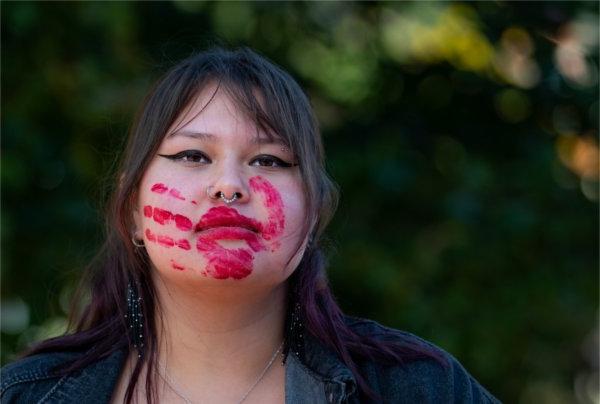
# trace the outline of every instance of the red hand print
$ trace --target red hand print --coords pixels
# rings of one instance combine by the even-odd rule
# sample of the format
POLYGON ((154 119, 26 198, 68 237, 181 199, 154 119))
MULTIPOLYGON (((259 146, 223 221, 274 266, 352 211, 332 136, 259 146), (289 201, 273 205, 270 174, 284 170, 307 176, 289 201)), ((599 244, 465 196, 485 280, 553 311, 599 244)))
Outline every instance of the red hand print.
MULTIPOLYGON (((150 206, 144 206, 144 216, 151 218, 159 225, 168 225, 174 221, 177 228, 182 231, 190 231, 193 227, 198 236, 196 244, 196 248, 207 261, 206 271, 201 272, 217 279, 243 279, 252 272, 255 253, 266 249, 264 241, 276 239, 283 232, 285 225, 285 218, 283 210, 283 203, 280 195, 271 183, 259 176, 250 179, 249 183, 252 191, 261 197, 268 213, 267 219, 264 223, 242 215, 236 210, 225 206, 213 207, 202 216, 194 227, 189 218, 180 214, 174 214, 167 210, 150 206), (243 240, 249 248, 227 248, 219 244, 218 240, 243 240)), ((164 247, 169 248, 176 246, 185 250, 190 250, 190 243, 185 239, 176 240, 170 236, 153 234, 150 230, 146 228, 146 237, 149 241, 156 242, 164 247)), ((163 184, 153 184, 151 191, 161 194, 165 193, 169 188, 163 184)), ((181 200, 185 200, 178 191, 171 188, 169 195, 181 200)), ((172 263, 172 268, 183 271, 183 265, 172 263)), ((271 243, 272 251, 278 247, 279 242, 271 243)), ((196 201, 192 200, 192 204, 197 205, 196 201)))

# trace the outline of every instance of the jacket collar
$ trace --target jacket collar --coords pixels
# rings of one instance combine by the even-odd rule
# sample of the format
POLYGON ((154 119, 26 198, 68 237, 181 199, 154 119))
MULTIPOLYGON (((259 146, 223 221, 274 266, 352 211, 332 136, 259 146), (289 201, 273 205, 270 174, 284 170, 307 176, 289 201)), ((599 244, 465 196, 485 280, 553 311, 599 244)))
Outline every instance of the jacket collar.
POLYGON ((41 401, 48 399, 60 401, 62 399, 71 399, 75 397, 81 398, 82 402, 91 403, 105 403, 110 402, 114 389, 116 385, 126 358, 126 350, 122 349, 117 349, 111 354, 104 358, 89 365, 79 372, 74 374, 70 374, 63 376, 41 401), (96 393, 95 396, 82 395, 82 392, 96 393))
MULTIPOLYGON (((311 375, 315 382, 323 384, 326 395, 329 402, 340 402, 355 392, 357 383, 350 369, 340 360, 338 356, 309 333, 305 332, 304 357, 297 360, 304 371, 311 375)), ((52 394, 52 397, 76 397, 83 391, 98 392, 98 397, 86 397, 86 402, 109 402, 119 377, 127 355, 126 349, 118 349, 106 357, 88 366, 80 372, 62 377, 48 395, 52 394)))
POLYGON ((346 397, 352 394, 356 391, 357 385, 356 379, 348 367, 341 360, 337 354, 336 354, 308 332, 305 332, 305 342, 303 363, 309 369, 320 377, 322 381, 330 385, 331 388, 341 395, 346 397))

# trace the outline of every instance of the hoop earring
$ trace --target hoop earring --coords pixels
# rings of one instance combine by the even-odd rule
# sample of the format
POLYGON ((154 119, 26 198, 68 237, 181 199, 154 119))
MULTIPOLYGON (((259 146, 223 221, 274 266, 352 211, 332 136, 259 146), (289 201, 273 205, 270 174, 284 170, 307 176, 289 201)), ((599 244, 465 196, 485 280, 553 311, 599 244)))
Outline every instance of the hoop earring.
POLYGON ((145 247, 143 240, 140 240, 142 241, 138 243, 138 242, 135 237, 136 236, 132 236, 131 239, 134 246, 138 248, 145 247))

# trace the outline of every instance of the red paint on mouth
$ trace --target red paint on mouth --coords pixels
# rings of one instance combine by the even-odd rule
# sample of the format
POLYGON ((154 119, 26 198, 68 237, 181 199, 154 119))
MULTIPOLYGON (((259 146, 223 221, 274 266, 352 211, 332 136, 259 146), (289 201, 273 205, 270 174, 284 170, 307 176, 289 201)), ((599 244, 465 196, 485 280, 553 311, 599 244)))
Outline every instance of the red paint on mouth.
POLYGON ((194 200, 192 200, 191 203, 195 205, 199 204, 194 200))
POLYGON ((195 230, 200 233, 196 245, 197 250, 207 259, 207 273, 217 279, 225 279, 230 278, 241 279, 249 275, 252 271, 253 251, 255 252, 265 248, 259 240, 258 233, 261 227, 259 222, 239 214, 236 210, 223 206, 211 208, 195 226, 195 230), (217 240, 239 240, 246 241, 250 248, 240 248, 234 249, 226 248, 218 244, 217 240))
POLYGON ((272 184, 260 176, 256 176, 249 179, 250 188, 255 192, 263 194, 263 199, 268 211, 267 223, 263 225, 262 234, 264 239, 269 240, 279 236, 283 232, 285 225, 285 218, 281 196, 272 184))
POLYGON ((176 270, 182 271, 186 268, 185 267, 177 263, 173 260, 171 259, 172 268, 176 270))
POLYGON ((174 215, 174 220, 177 228, 183 231, 187 231, 191 230, 193 226, 192 221, 188 218, 182 215, 178 214, 174 215))
POLYGON ((265 250, 265 246, 260 242, 258 236, 254 233, 244 228, 236 227, 216 227, 204 230, 202 235, 198 240, 197 246, 202 245, 200 246, 206 247, 208 242, 215 240, 240 240, 245 241, 254 252, 265 250))
POLYGON ((186 199, 182 196, 181 195, 179 190, 173 188, 169 191, 169 195, 177 199, 181 200, 185 200, 186 199))
POLYGON ((162 194, 168 190, 168 187, 161 183, 156 183, 151 187, 151 191, 154 192, 161 194, 162 194))
POLYGON ((253 255, 249 249, 240 248, 236 249, 227 249, 219 245, 216 240, 211 240, 202 237, 198 239, 197 248, 207 260, 207 273, 211 276, 217 279, 229 279, 227 278, 242 279, 249 275, 252 271, 252 267, 253 255))
POLYGON ((146 236, 149 241, 156 241, 156 236, 152 233, 150 229, 146 229, 145 232, 146 236))
POLYGON ((209 228, 216 227, 241 227, 258 233, 262 227, 261 223, 255 220, 239 214, 236 210, 225 206, 212 207, 208 212, 203 215, 195 227, 195 231, 202 231, 209 228))
POLYGON ((144 216, 147 217, 152 217, 152 207, 147 205, 143 207, 144 216))
MULTIPOLYGON (((225 206, 211 208, 200 220, 195 227, 195 231, 200 232, 196 245, 197 250, 208 260, 205 273, 217 279, 241 279, 249 275, 252 271, 254 253, 266 249, 259 236, 266 240, 270 240, 282 234, 285 224, 282 199, 277 190, 266 180, 258 176, 250 179, 250 185, 252 190, 263 195, 263 200, 268 212, 267 222, 263 223, 239 214, 236 210, 225 206), (244 240, 250 248, 225 248, 219 244, 218 240, 244 240)), ((273 251, 279 247, 279 243, 275 242, 270 250, 273 251)))

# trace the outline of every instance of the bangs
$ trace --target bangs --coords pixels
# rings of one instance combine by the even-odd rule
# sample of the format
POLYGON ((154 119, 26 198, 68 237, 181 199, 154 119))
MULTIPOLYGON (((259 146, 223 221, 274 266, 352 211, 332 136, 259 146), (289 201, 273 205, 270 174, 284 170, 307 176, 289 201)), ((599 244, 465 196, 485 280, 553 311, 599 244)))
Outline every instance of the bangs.
POLYGON ((215 88, 207 101, 198 112, 185 121, 180 122, 171 132, 175 132, 181 127, 186 125, 202 113, 213 100, 219 91, 225 91, 227 96, 244 116, 256 124, 255 142, 259 143, 266 138, 269 142, 278 143, 286 147, 295 155, 294 132, 285 117, 280 115, 267 100, 273 100, 277 96, 273 94, 265 95, 265 89, 240 77, 222 74, 218 75, 213 73, 195 85, 195 94, 179 112, 178 116, 186 116, 200 96, 203 91, 213 83, 215 83, 215 88))
MULTIPOLYGON (((263 89, 256 86, 251 86, 244 82, 237 82, 229 81, 219 83, 219 87, 223 87, 230 99, 234 101, 240 110, 251 120, 255 123, 257 127, 270 142, 278 142, 291 149, 293 148, 292 137, 286 129, 283 119, 269 110, 266 96, 263 89)), ((256 136, 256 140, 259 141, 261 137, 261 133, 257 130, 256 136)))

